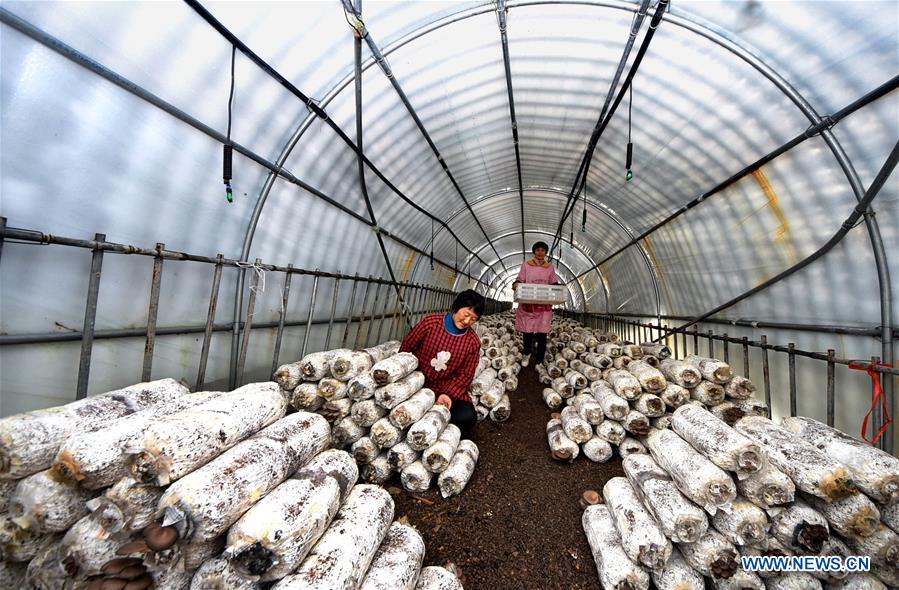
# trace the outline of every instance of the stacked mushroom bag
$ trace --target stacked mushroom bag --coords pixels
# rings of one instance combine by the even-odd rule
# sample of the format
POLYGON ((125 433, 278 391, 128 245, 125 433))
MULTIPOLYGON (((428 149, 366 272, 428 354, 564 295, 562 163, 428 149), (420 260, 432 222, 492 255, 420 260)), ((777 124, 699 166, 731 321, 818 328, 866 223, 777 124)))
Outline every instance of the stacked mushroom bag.
POLYGON ((750 380, 733 375, 728 364, 712 359, 692 356, 683 361, 671 359, 669 347, 651 343, 636 345, 618 340, 617 336, 587 328, 570 319, 556 320, 549 336, 547 357, 536 368, 539 378, 544 385, 543 398, 549 409, 556 411, 547 425, 547 435, 552 455, 560 461, 572 461, 581 454, 596 462, 607 461, 616 449, 622 457, 647 451, 641 440, 651 429, 669 429, 673 411, 684 404, 696 404, 707 408, 731 425, 743 415, 767 415, 767 406, 750 398, 755 389, 750 380))
POLYGON ((604 504, 586 507, 582 521, 604 588, 649 587, 649 579, 659 588, 703 588, 706 580, 715 588, 808 588, 835 587, 894 588, 899 580, 899 535, 889 526, 896 507, 899 460, 809 418, 785 418, 782 425, 760 416, 745 416, 733 428, 700 404, 686 404, 673 411, 670 429, 652 429, 641 441, 650 453, 629 455, 622 460, 626 478, 612 478, 603 489, 604 504), (850 574, 845 571, 818 571, 811 574, 743 571, 740 566, 740 556, 795 556, 837 556, 862 555, 871 557, 872 574, 850 574))
POLYGON ((521 369, 522 352, 521 337, 514 330, 514 313, 505 312, 483 318, 475 327, 481 341, 481 359, 469 391, 469 395, 475 405, 479 420, 488 418, 497 422, 507 421, 511 414, 511 403, 509 394, 518 388, 517 377, 521 369))
POLYGON ((419 575, 425 547, 417 531, 393 522, 393 502, 388 493, 375 485, 356 485, 359 467, 347 452, 328 449, 332 432, 324 417, 308 412, 288 413, 288 402, 276 382, 249 384, 231 392, 191 393, 181 384, 170 379, 136 385, 53 409, 13 416, 0 421, 4 458, 0 529, 1 587, 169 589, 206 588, 259 588, 277 581, 277 587, 384 588, 388 579, 398 588, 434 587, 428 580, 446 578, 434 573, 419 575), (42 453, 21 446, 30 432, 42 453))
POLYGON ((348 450, 360 467, 362 478, 369 483, 382 484, 397 474, 404 488, 412 493, 426 491, 436 482, 445 498, 462 492, 472 475, 478 458, 478 448, 472 441, 462 440, 458 427, 449 423, 450 411, 436 402, 436 394, 424 386, 424 374, 418 370, 418 359, 410 353, 398 353, 399 342, 392 341, 361 351, 341 349, 310 354, 300 361, 280 367, 274 375, 294 409, 321 412, 333 423, 330 443, 333 448, 348 450))
MULTIPOLYGON (((0 518, 4 571, 17 570, 32 586, 54 588, 68 580, 82 583, 103 573, 104 564, 114 557, 119 546, 135 538, 156 517, 164 487, 284 417, 288 405, 275 383, 251 384, 231 392, 189 393, 187 387, 169 378, 83 399, 60 407, 7 417, 1 421, 5 512, 0 518)), ((126 575, 136 585, 154 582, 141 558, 125 563, 126 575)))

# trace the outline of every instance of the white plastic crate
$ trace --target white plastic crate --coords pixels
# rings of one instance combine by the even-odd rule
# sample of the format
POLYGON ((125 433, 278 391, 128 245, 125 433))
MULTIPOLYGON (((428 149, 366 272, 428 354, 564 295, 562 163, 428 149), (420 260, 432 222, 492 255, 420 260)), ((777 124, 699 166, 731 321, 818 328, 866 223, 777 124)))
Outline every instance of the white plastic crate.
POLYGON ((527 283, 520 283, 515 291, 514 300, 520 303, 537 304, 548 304, 552 305, 565 303, 567 300, 567 295, 566 288, 561 285, 533 284, 527 283))

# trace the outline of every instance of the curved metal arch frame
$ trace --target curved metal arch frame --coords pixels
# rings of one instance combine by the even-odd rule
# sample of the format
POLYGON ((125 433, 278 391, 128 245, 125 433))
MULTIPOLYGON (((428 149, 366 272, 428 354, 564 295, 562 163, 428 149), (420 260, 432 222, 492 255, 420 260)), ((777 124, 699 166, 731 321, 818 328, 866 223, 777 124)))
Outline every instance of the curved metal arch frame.
MULTIPOLYGON (((661 295, 659 286, 657 269, 643 246, 639 244, 638 249, 647 267, 653 286, 656 303, 656 314, 661 324, 661 295)), ((628 236, 630 242, 635 236, 632 230, 601 202, 597 201, 591 201, 588 197, 587 201, 589 205, 609 218, 628 236)), ((514 193, 517 189, 510 188, 483 195, 472 201, 472 206, 495 197, 514 193)), ((567 192, 557 188, 534 185, 527 185, 523 190, 532 190, 551 193, 566 197, 567 192)), ((447 218, 447 224, 461 214, 462 210, 458 209, 447 218)), ((540 230, 526 229, 525 233, 539 233, 547 235, 555 235, 554 233, 544 232, 540 230)), ((593 270, 598 270, 592 257, 584 253, 588 260, 593 263, 593 270)), ((606 284, 601 272, 599 275, 605 289, 606 284)), ((562 239, 566 242, 577 248, 570 240, 562 239)), ((471 257, 466 255, 465 261, 466 265, 471 257)), ((479 246, 474 252, 482 250, 484 246, 479 246)), ((606 302, 608 306, 608 293, 606 293, 606 302)), ((434 235, 440 234, 439 229, 434 235)))
MULTIPOLYGON (((729 51, 747 63, 786 95, 813 124, 821 123, 822 119, 808 101, 777 72, 769 66, 752 50, 712 24, 703 22, 695 16, 676 9, 673 15, 670 11, 665 17, 674 24, 701 36, 729 51)), ((880 231, 874 215, 866 215, 864 219, 874 255, 880 290, 882 325, 886 337, 882 339, 885 362, 890 362, 893 356, 891 322, 891 290, 887 260, 880 231)), ((429 23, 395 41, 382 52, 385 56, 432 31, 465 19, 495 11, 495 7, 491 5, 468 8, 429 23)), ((860 179, 842 145, 829 129, 824 129, 821 134, 845 175, 857 199, 861 200, 864 190, 860 179)), ((606 0, 511 0, 507 6, 511 7, 551 4, 585 5, 636 12, 640 6, 636 4, 606 0)), ((270 174, 261 190, 246 233, 242 253, 244 259, 248 254, 261 212, 274 181, 274 175, 270 174)), ((288 141, 277 161, 280 168, 315 117, 311 113, 300 125, 288 141)), ((353 74, 349 74, 324 97, 323 104, 327 104, 353 80, 353 74)), ((363 71, 374 65, 375 61, 370 58, 363 66, 363 71)), ((240 281, 238 296, 243 289, 240 281)))
MULTIPOLYGON (((608 312, 609 299, 608 284, 600 269, 594 267, 593 269, 597 275, 604 295, 606 306, 606 311, 608 312)), ((570 245, 572 249, 578 252, 588 260, 592 262, 592 258, 577 245, 571 243, 568 239, 563 237, 562 240, 570 245)), ((528 233, 544 235, 553 235, 552 233, 542 230, 525 229, 523 233, 528 233)), ((573 273, 574 281, 579 283, 578 276, 568 264, 558 259, 559 264, 564 265, 566 269, 573 273)), ((516 231, 510 231, 496 237, 497 241, 512 236, 522 232, 516 231)), ((586 311, 587 298, 582 286, 579 285, 584 302, 584 311, 586 311)), ((493 283, 501 274, 494 271, 494 276, 487 285, 488 290, 493 283)), ((522 250, 503 257, 503 259, 507 258, 512 255, 527 254, 527 250, 522 250)), ((491 267, 486 267, 478 277, 483 277, 491 267)), ((483 250, 487 244, 481 244, 475 251, 483 250)), ((454 290, 457 286, 461 275, 456 280, 454 286, 454 290)))
MULTIPOLYGON (((495 275, 488 285, 486 295, 489 296, 490 290, 494 288, 494 283, 496 283, 498 279, 506 280, 514 276, 514 272, 510 270, 508 271, 503 271, 511 274, 506 275, 495 273, 495 275)), ((556 262, 568 272, 572 277, 576 277, 576 274, 566 262, 556 260, 556 262)), ((573 282, 577 284, 584 302, 584 308, 586 305, 586 296, 583 288, 577 280, 573 278, 573 282)), ((504 259, 528 253, 525 251, 513 251, 502 257, 504 259)), ((492 266, 500 262, 499 260, 492 262, 491 266, 492 266)), ((519 233, 515 231, 512 235, 519 233)))

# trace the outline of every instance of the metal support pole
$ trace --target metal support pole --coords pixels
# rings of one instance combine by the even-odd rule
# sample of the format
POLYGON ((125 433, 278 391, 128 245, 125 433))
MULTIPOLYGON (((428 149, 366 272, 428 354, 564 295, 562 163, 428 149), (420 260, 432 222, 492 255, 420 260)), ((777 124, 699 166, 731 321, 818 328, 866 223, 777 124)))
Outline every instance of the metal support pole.
POLYGON ((394 340, 399 330, 400 318, 400 314, 402 303, 407 300, 408 286, 404 285, 402 288, 402 294, 398 296, 395 304, 394 313, 393 313, 389 332, 387 336, 387 340, 394 340))
MULTIPOLYGON (((282 341, 285 322, 288 306, 291 281, 293 273, 287 272, 285 278, 285 282, 282 295, 281 308, 279 312, 279 320, 273 354, 271 369, 271 375, 274 375, 279 365, 280 350, 282 341)), ((287 268, 292 268, 293 264, 289 264, 287 268)))
POLYGON ((828 356, 827 367, 826 407, 826 413, 827 425, 833 428, 835 417, 835 365, 833 360, 835 357, 835 350, 830 348, 827 352, 828 356))
MULTIPOLYGON (((151 380, 152 364, 155 343, 156 327, 158 312, 163 260, 162 255, 157 255, 154 259, 153 269, 151 283, 151 288, 148 313, 147 330, 141 379, 143 383, 151 380)), ((164 243, 156 243, 156 252, 160 252, 165 249, 164 243)))
POLYGON ((707 333, 708 337, 709 358, 715 358, 714 354, 714 348, 713 331, 709 329, 707 333))
POLYGON ((203 390, 205 383, 205 374, 213 329, 214 321, 223 266, 223 255, 219 253, 217 257, 218 261, 214 268, 213 280, 208 309, 207 318, 196 383, 195 386, 195 391, 199 391, 203 390))
POLYGON ((417 306, 417 322, 420 322, 425 313, 428 304, 428 300, 431 294, 430 290, 426 289, 423 285, 419 284, 418 287, 419 293, 417 306))
MULTIPOLYGON (((878 428, 883 424, 883 411, 881 403, 874 406, 871 418, 873 422, 873 430, 876 434, 878 428)), ((885 444, 892 433, 887 429, 884 434, 875 444, 876 447, 885 450, 885 444)), ((881 363, 881 356, 872 356, 871 361, 873 363, 881 363)), ((875 389, 874 381, 872 379, 871 388, 872 400, 874 399, 875 389)), ((889 381, 893 381, 892 377, 889 381)))
POLYGON ((300 358, 305 357, 310 333, 313 327, 312 320, 313 320, 319 282, 319 275, 315 273, 313 280, 313 285, 308 315, 304 335, 300 358))
POLYGON ((347 343, 349 332, 352 322, 352 317, 353 307, 355 303, 355 299, 357 286, 359 280, 358 273, 356 273, 353 279, 350 299, 349 301, 347 315, 346 313, 347 320, 345 324, 343 336, 340 347, 345 348, 347 343))
POLYGON ((421 293, 417 283, 410 283, 411 295, 406 299, 409 300, 411 320, 414 327, 418 320, 418 312, 419 300, 421 293))
MULTIPOLYGON (((383 329, 384 324, 386 320, 387 314, 387 310, 389 306, 391 291, 388 287, 387 293, 385 294, 384 303, 382 308, 381 315, 379 321, 377 333, 374 344, 376 345, 381 343, 381 337, 383 329)), ((398 296, 398 292, 396 289, 392 291, 398 296)))
POLYGON ((369 319, 367 324, 364 345, 366 347, 370 346, 370 341, 377 308, 380 297, 381 287, 382 286, 379 282, 376 287, 374 299, 369 316, 369 319))
POLYGON ((729 341, 728 334, 724 332, 723 336, 724 340, 723 341, 723 359, 725 363, 729 363, 729 341))
MULTIPOLYGON (((84 318, 82 345, 79 364, 79 371, 77 380, 76 399, 86 398, 88 386, 95 324, 103 257, 103 249, 96 248, 93 250, 84 318)), ((105 234, 97 233, 93 239, 98 242, 105 241, 105 234)))
POLYGON ((748 339, 745 335, 742 339, 743 363, 743 367, 744 371, 743 375, 749 379, 750 373, 750 363, 749 352, 748 339))
POLYGON ((791 342, 788 346, 789 388, 790 416, 792 417, 797 415, 797 397, 796 374, 796 357, 794 352, 795 348, 795 344, 791 342))
POLYGON ((407 289, 407 293, 403 300, 406 301, 409 307, 409 314, 413 327, 417 322, 417 306, 418 290, 416 284, 410 282, 407 289))
MULTIPOLYGON (((251 280, 250 293, 248 299, 248 304, 246 314, 246 319, 243 328, 242 338, 236 376, 236 386, 239 387, 243 384, 243 375, 249 346, 249 342, 256 299, 260 273, 254 272, 251 280)), ((261 264, 261 259, 257 258, 255 262, 257 266, 261 264)))
POLYGON ((763 374, 764 394, 768 417, 771 418, 771 399, 770 376, 767 342, 767 335, 762 335, 760 339, 762 348, 763 374))
POLYGON ((331 297, 331 307, 324 349, 329 351, 334 318, 335 318, 336 308, 339 292, 339 287, 340 279, 335 277, 331 297))
POLYGON ((425 302, 424 306, 422 310, 422 318, 429 313, 433 308, 433 302, 436 297, 436 293, 431 288, 426 290, 425 302))
MULTIPOLYGON (((364 290, 364 294, 362 304, 360 308, 360 317, 356 329, 354 344, 355 349, 360 349, 360 339, 365 321, 365 313, 369 298, 369 294, 373 279, 370 274, 366 280, 366 286, 364 290)), ((350 314, 353 312, 350 309, 350 314)))

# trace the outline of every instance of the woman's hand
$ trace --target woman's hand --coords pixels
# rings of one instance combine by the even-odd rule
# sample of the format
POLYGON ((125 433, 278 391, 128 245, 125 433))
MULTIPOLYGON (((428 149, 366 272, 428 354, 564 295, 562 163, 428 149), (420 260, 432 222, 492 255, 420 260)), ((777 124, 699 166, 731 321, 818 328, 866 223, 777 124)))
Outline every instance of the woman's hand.
POLYGON ((446 407, 447 409, 451 409, 452 403, 452 399, 448 396, 442 393, 437 399, 436 404, 442 405, 446 407))

